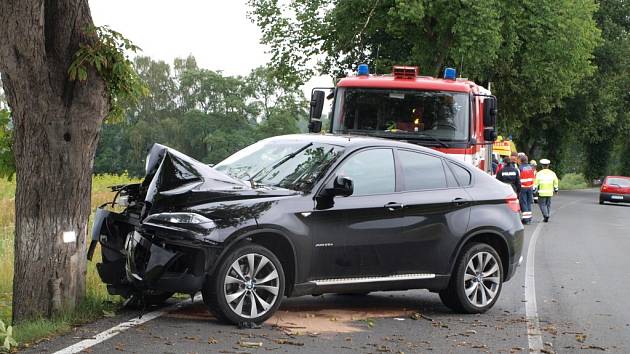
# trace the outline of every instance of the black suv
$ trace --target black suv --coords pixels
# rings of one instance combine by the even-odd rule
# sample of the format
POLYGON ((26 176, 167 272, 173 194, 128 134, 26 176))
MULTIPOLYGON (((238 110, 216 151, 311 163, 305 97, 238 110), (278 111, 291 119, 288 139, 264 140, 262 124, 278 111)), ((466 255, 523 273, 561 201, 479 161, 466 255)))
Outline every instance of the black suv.
POLYGON ((306 134, 282 136, 263 140, 240 151, 212 168, 165 146, 155 144, 147 157, 146 175, 142 183, 113 187, 118 193, 111 206, 124 205, 124 211, 117 213, 103 207, 98 209, 88 256, 91 260, 97 242, 101 243, 102 263, 97 264, 99 274, 111 293, 150 304, 162 302, 176 292, 191 294, 201 291, 206 305, 220 318, 235 323, 264 321, 274 313, 284 296, 330 293, 362 293, 379 290, 428 289, 438 293, 444 304, 454 310, 467 313, 481 313, 492 307, 499 297, 503 283, 511 278, 522 259, 523 227, 520 220, 518 202, 510 187, 474 168, 439 152, 404 142, 361 137, 306 134))

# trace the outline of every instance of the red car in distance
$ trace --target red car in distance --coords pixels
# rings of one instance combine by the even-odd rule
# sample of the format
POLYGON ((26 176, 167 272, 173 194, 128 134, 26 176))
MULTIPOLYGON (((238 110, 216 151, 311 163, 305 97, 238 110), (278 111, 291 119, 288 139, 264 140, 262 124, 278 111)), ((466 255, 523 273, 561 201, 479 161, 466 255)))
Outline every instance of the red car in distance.
POLYGON ((604 202, 621 202, 630 203, 630 177, 616 176, 607 176, 601 186, 600 190, 599 203, 604 205, 604 202))

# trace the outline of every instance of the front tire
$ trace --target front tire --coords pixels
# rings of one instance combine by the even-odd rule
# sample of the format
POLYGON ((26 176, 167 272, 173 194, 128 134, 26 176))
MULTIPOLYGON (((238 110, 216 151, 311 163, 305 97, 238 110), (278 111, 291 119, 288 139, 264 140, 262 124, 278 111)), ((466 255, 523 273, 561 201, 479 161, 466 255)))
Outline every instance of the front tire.
POLYGON ((204 301, 209 308, 219 319, 236 324, 246 322, 261 323, 270 318, 280 305, 285 290, 285 279, 282 266, 276 255, 263 246, 252 244, 247 244, 237 248, 224 258, 214 275, 209 278, 202 291, 204 301))
POLYGON ((501 292, 503 277, 503 269, 501 259, 495 249, 488 244, 480 243, 471 243, 465 247, 457 261, 447 288, 439 293, 442 303, 456 312, 467 313, 484 313, 495 304, 501 292))

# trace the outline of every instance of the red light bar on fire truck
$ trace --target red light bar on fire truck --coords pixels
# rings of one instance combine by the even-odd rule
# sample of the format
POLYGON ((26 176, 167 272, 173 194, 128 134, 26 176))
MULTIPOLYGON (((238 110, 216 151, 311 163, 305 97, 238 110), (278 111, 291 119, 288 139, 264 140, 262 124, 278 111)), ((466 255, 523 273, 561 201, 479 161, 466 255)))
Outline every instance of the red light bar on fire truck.
POLYGON ((399 79, 415 79, 418 74, 419 71, 418 67, 410 66, 394 66, 393 69, 393 74, 394 78, 399 79))

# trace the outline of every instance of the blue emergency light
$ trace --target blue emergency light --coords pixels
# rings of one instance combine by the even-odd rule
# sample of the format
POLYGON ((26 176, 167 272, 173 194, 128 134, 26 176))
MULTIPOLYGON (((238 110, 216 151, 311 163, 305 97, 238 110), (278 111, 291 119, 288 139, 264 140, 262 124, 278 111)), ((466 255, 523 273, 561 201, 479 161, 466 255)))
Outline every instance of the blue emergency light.
POLYGON ((447 67, 444 71, 444 79, 451 80, 455 80, 456 78, 456 69, 447 67))
POLYGON ((369 75, 369 68, 367 64, 359 64, 358 67, 357 71, 359 76, 365 76, 369 75))

